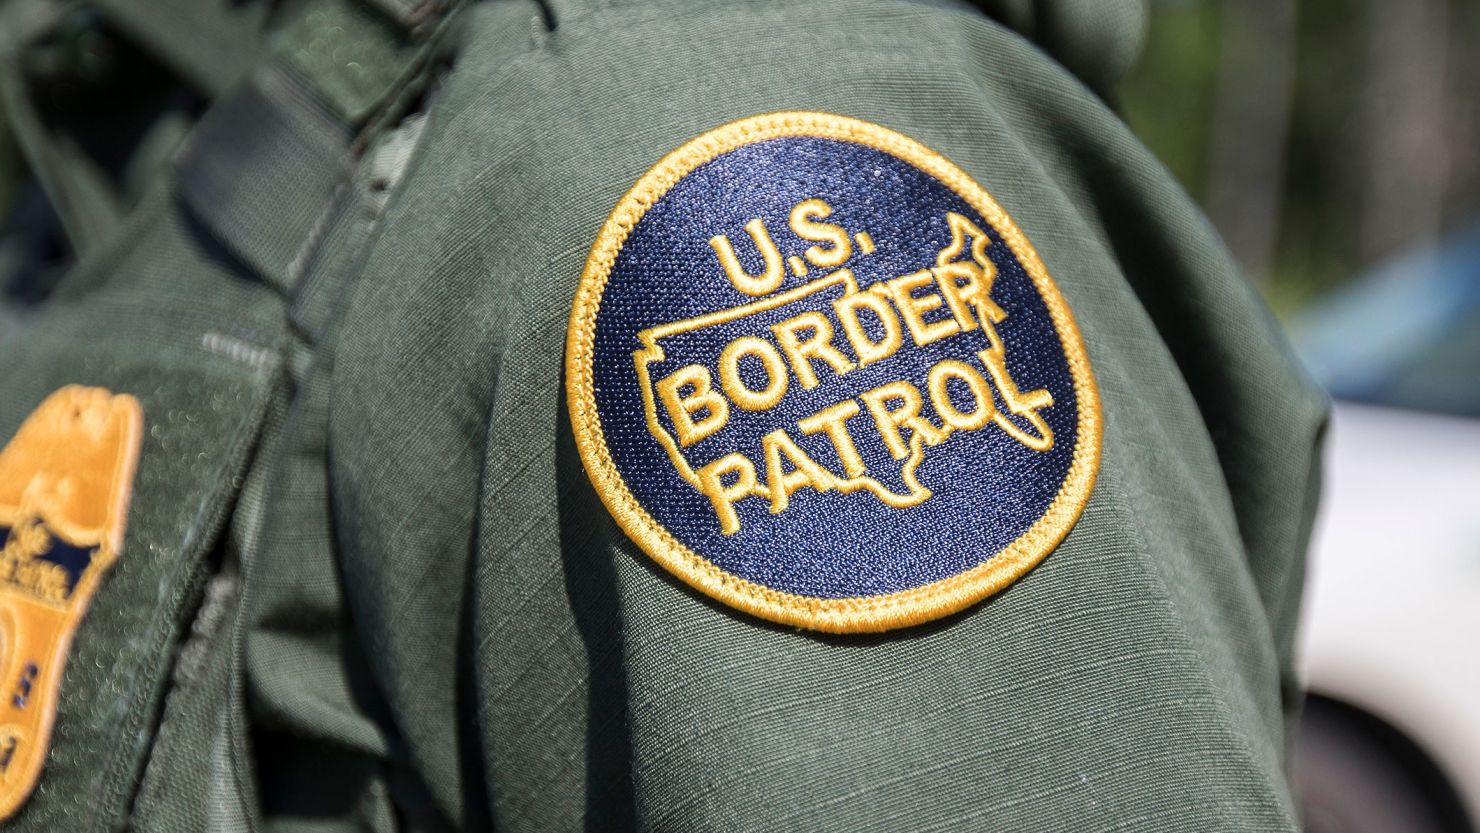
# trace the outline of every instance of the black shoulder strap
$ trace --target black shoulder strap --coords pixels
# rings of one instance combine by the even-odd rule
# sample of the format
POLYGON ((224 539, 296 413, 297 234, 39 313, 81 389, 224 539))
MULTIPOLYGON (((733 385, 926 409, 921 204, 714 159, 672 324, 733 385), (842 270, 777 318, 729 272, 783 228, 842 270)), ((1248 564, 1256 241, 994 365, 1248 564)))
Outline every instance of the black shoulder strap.
POLYGON ((294 265, 349 173, 359 150, 384 125, 398 118, 428 72, 442 34, 462 0, 90 0, 85 6, 66 0, 11 0, 0 24, 0 95, 21 148, 77 252, 83 255, 114 235, 127 209, 107 175, 74 143, 47 128, 26 86, 25 63, 32 47, 79 20, 99 15, 213 103, 178 153, 175 174, 176 190, 197 219, 241 260, 281 289, 295 285, 294 265))
POLYGON ((438 42, 457 3, 450 2, 416 15, 387 16, 378 6, 410 7, 410 0, 355 0, 307 0, 299 14, 276 34, 269 54, 205 114, 182 153, 177 170, 178 192, 193 213, 225 246, 269 281, 290 293, 297 283, 303 255, 328 215, 338 190, 351 174, 358 151, 370 135, 398 116, 430 69, 438 42))

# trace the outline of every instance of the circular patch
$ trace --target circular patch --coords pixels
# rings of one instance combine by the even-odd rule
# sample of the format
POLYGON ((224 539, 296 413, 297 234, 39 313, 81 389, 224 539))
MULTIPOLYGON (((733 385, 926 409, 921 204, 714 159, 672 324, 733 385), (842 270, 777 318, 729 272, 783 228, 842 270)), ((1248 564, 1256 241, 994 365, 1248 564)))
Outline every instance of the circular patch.
POLYGON ((1038 563, 1069 531, 1088 499, 1099 464, 1099 397, 1073 316, 1026 237, 990 195, 953 163, 913 140, 874 124, 835 115, 797 112, 756 116, 705 133, 662 159, 623 197, 593 244, 575 300, 567 339, 567 391, 576 444, 594 487, 624 532, 671 573, 713 598, 772 621, 832 632, 880 631, 927 621, 964 608, 1006 586, 1038 563))

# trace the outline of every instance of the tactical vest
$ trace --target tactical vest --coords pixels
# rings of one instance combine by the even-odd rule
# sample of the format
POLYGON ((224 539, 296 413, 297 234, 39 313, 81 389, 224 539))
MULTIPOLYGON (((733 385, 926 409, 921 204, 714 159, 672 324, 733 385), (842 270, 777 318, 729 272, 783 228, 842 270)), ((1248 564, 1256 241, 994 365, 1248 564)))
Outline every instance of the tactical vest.
MULTIPOLYGON (((6 10, 6 112, 34 174, 37 193, 14 240, 26 249, 10 264, 8 316, 3 322, 7 437, 51 391, 74 389, 132 397, 142 415, 136 471, 104 489, 125 491, 126 536, 117 553, 95 551, 49 602, 63 611, 56 621, 7 620, 7 635, 62 642, 49 653, 7 652, 4 675, 26 706, 12 710, 0 766, 6 830, 241 829, 259 793, 238 765, 250 755, 240 617, 247 582, 240 547, 282 521, 261 516, 269 468, 261 465, 289 408, 314 386, 315 350, 365 253, 365 244, 414 148, 422 123, 417 106, 437 68, 450 9, 443 4, 320 2, 297 4, 17 3, 6 10), (57 266, 55 249, 76 253, 76 266, 57 266)), ((54 465, 99 468, 120 440, 93 457, 54 465)), ((63 433, 36 442, 76 443, 80 438, 63 433)), ((5 521, 25 521, 16 499, 5 521)), ((34 597, 13 575, 13 594, 34 597)))

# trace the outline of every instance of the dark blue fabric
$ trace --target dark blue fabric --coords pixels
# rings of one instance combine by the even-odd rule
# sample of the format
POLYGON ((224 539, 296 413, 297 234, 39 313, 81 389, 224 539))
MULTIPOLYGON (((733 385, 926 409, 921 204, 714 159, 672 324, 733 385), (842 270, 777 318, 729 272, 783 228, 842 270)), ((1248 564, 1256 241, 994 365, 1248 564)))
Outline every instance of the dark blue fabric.
MULTIPOLYGON (((647 211, 624 244, 609 278, 597 317, 594 356, 595 391, 602 432, 626 486, 652 516, 687 546, 728 572, 776 590, 822 598, 876 595, 904 590, 956 575, 983 562, 1027 530, 1050 504, 1068 472, 1076 439, 1076 400, 1066 358, 1044 303, 1026 273, 984 218, 944 184, 896 157, 856 143, 796 136, 756 143, 720 155, 685 177, 647 211), (958 434, 928 451, 917 476, 935 495, 914 508, 890 508, 865 491, 848 495, 799 489, 786 512, 772 516, 765 500, 753 498, 736 502, 742 529, 724 536, 708 498, 682 479, 647 427, 633 357, 642 329, 754 301, 731 286, 707 241, 716 234, 727 234, 751 273, 761 272, 760 258, 742 227, 752 218, 763 217, 783 256, 799 255, 814 242, 794 237, 786 221, 792 206, 813 196, 828 201, 835 213, 826 221, 870 233, 878 248, 872 255, 855 253, 847 263, 862 287, 934 265, 935 254, 950 242, 946 212, 964 214, 993 237, 988 252, 999 271, 990 297, 1009 314, 1000 325, 1012 377, 1023 391, 1046 387, 1056 403, 1041 412, 1057 436, 1048 452, 1031 451, 996 426, 958 434)), ((947 357, 980 367, 972 356, 988 344, 980 329, 917 347, 905 331, 905 344, 892 358, 839 376, 818 362, 819 386, 806 392, 793 380, 783 401, 770 411, 754 414, 732 406, 726 429, 684 450, 696 468, 734 449, 746 454, 765 483, 761 435, 782 426, 820 464, 841 475, 839 459, 825 435, 805 436, 795 426, 797 419, 890 381, 906 378, 924 393, 928 368, 947 357)), ((780 311, 663 340, 668 357, 652 367, 653 382, 689 363, 704 364, 713 371, 722 347, 741 333, 768 337, 767 325, 807 308, 825 311, 840 292, 831 291, 780 311)), ((890 457, 866 411, 848 422, 870 474, 901 493, 900 463, 890 457)), ((788 273, 781 290, 814 280, 827 272, 814 269, 803 279, 788 273)), ((924 414, 939 425, 927 396, 924 414)), ((840 331, 834 343, 850 354, 840 331)))
MULTIPOLYGON (((39 554, 37 558, 54 564, 62 568, 67 573, 66 593, 69 597, 97 551, 98 547, 78 547, 67 542, 48 530, 50 545, 46 552, 39 554)), ((12 527, 0 526, 0 547, 8 541, 12 527)))

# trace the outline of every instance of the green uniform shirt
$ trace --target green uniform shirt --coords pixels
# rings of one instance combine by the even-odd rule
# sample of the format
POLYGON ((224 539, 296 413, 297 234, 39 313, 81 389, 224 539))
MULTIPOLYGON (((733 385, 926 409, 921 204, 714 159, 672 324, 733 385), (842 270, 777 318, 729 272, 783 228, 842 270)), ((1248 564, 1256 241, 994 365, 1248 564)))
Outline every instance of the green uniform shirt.
MULTIPOLYGON (((1057 0, 983 2, 494 0, 445 11, 397 0, 318 2, 280 7, 100 2, 102 16, 210 103, 181 150, 151 176, 134 206, 87 213, 82 163, 56 163, 48 190, 83 235, 79 262, 45 300, 0 317, 0 437, 8 438, 51 392, 75 383, 137 398, 144 424, 123 543, 79 625, 55 694, 56 717, 39 783, 3 829, 22 831, 650 830, 655 831, 1294 831, 1285 755, 1299 694, 1291 651, 1325 406, 1205 219, 1105 102, 1140 38, 1139 3, 1057 0), (1097 385, 1102 427, 1097 478, 1077 522, 1039 565, 990 598, 923 624, 872 634, 827 634, 771 622, 712 599, 665 571, 613 518, 584 469, 567 408, 566 336, 588 251, 622 196, 668 153, 724 124, 778 110, 834 113, 876 125, 939 153, 990 193, 1031 243, 1076 321, 1097 385)), ((60 24, 27 2, 11 7, 10 110, 25 98, 24 54, 60 24)), ((59 122, 36 118, 27 152, 65 153, 59 122)))

